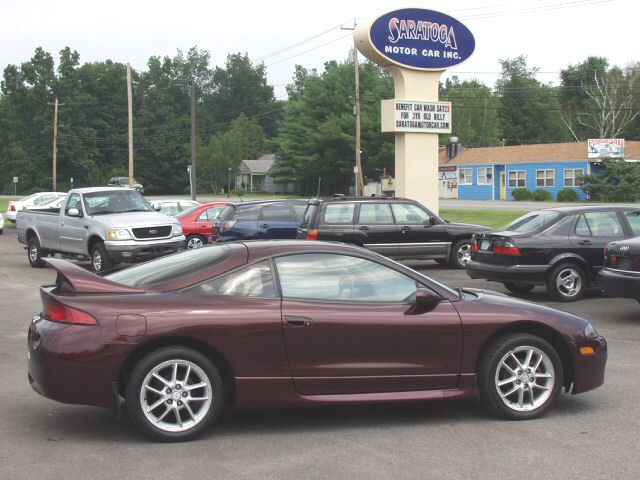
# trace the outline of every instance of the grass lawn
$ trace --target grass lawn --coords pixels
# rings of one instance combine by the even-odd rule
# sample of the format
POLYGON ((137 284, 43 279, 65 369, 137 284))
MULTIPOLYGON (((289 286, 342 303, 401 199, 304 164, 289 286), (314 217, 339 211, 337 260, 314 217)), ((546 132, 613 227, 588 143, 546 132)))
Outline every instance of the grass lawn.
POLYGON ((451 209, 440 209, 440 217, 447 220, 457 222, 463 222, 484 225, 494 228, 501 228, 513 220, 529 212, 526 211, 496 210, 473 210, 451 209))

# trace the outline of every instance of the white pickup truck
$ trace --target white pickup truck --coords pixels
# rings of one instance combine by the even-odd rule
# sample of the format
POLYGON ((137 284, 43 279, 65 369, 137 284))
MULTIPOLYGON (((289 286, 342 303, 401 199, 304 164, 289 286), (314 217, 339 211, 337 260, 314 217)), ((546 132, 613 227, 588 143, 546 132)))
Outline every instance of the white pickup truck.
POLYGON ((129 188, 95 187, 70 190, 60 209, 55 208, 20 210, 17 216, 17 231, 18 241, 27 245, 28 259, 32 267, 41 267, 45 265, 42 257, 59 253, 68 258, 90 259, 94 270, 100 272, 109 269, 113 264, 138 262, 175 252, 184 248, 185 240, 179 221, 156 211, 139 192, 129 188))

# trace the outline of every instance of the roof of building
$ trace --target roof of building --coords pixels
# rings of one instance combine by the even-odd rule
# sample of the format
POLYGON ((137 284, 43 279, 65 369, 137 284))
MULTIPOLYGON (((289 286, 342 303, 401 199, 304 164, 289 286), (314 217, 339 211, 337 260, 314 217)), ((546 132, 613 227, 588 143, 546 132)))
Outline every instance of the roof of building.
MULTIPOLYGON (((587 142, 579 142, 543 144, 473 148, 466 148, 451 160, 446 161, 446 148, 439 151, 439 166, 477 164, 502 164, 570 161, 597 161, 587 158, 587 142)), ((625 141, 625 155, 627 160, 640 160, 640 141, 625 141)))
POLYGON ((266 154, 254 160, 242 160, 240 166, 242 174, 266 174, 272 166, 275 161, 275 154, 266 154))

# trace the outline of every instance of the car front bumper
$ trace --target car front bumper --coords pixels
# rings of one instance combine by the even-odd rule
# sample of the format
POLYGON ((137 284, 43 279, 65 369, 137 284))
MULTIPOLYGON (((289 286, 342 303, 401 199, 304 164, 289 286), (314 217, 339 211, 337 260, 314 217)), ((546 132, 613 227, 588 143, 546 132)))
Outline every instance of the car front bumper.
POLYGON ((608 295, 631 298, 640 300, 640 272, 627 272, 618 270, 604 269, 598 273, 598 280, 601 287, 605 290, 608 295))
POLYGON ((467 263, 465 270, 471 279, 483 279, 505 283, 514 283, 532 285, 544 285, 546 282, 547 272, 550 266, 546 265, 495 265, 472 260, 467 263))
POLYGON ((604 383, 605 368, 608 355, 608 348, 606 338, 599 336, 594 338, 584 340, 577 342, 570 342, 570 346, 574 360, 573 365, 574 369, 573 376, 573 387, 571 391, 572 394, 577 394, 592 390, 600 386, 604 383), (586 355, 581 353, 581 348, 593 348, 593 354, 586 355))
POLYGON ((134 263, 148 260, 176 252, 185 249, 185 237, 183 235, 163 240, 139 241, 105 241, 104 244, 110 259, 116 263, 134 263))

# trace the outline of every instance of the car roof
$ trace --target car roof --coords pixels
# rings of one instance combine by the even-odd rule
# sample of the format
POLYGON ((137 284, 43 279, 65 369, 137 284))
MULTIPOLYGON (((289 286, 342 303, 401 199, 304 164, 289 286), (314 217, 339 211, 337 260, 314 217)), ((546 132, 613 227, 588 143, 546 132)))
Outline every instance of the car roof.
POLYGON ((355 197, 357 196, 327 196, 325 197, 319 197, 311 198, 308 203, 333 202, 342 202, 346 201, 355 202, 366 202, 373 201, 377 202, 384 201, 394 201, 409 202, 418 203, 414 200, 402 197, 376 196, 365 197, 363 196, 355 197))
POLYGON ((614 204, 609 205, 578 205, 558 207, 553 207, 536 209, 535 211, 554 211, 567 214, 574 213, 591 211, 595 211, 608 210, 615 208, 627 208, 636 210, 640 210, 640 206, 632 205, 614 204))
POLYGON ((244 208, 252 206, 257 206, 266 204, 277 203, 284 203, 288 202, 295 203, 302 203, 306 204, 308 200, 300 199, 272 199, 270 200, 256 200, 244 202, 233 202, 228 204, 237 207, 242 207, 244 208))
POLYGON ((134 189, 126 187, 125 188, 121 187, 116 187, 107 186, 103 187, 84 187, 75 189, 70 191, 69 193, 80 193, 82 194, 98 192, 104 192, 113 191, 120 192, 125 191, 128 189, 131 191, 135 191, 134 189))

